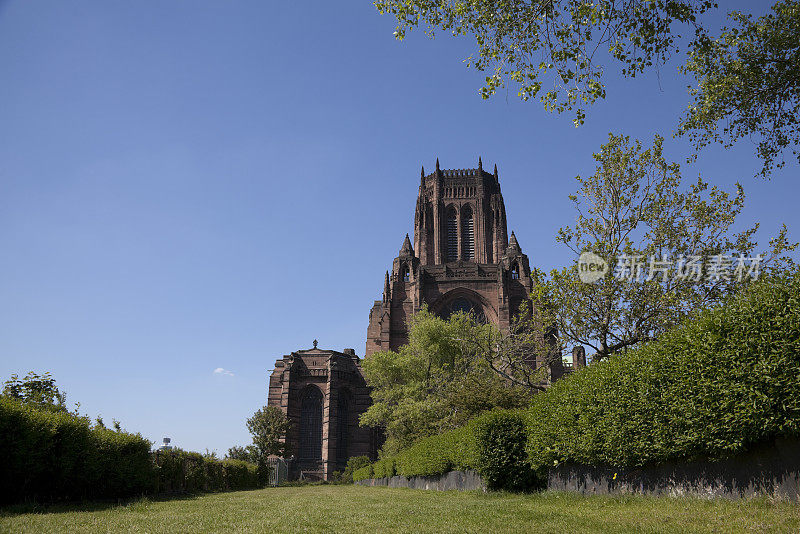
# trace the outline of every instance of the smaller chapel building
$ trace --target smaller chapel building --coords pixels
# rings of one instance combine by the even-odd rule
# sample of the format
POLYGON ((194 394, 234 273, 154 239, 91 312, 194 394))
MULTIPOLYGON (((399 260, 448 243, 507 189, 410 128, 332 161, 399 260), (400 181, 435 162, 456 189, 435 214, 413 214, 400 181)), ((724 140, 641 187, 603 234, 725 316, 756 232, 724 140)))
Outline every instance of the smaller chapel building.
POLYGON ((269 381, 268 405, 279 407, 293 423, 285 439, 289 449, 289 479, 299 478, 327 480, 334 471, 343 471, 349 457, 366 455, 375 460, 379 444, 376 430, 359 426, 359 417, 369 408, 371 401, 358 356, 353 349, 345 349, 341 352, 318 348, 314 339, 313 348, 294 352, 277 360, 269 381))

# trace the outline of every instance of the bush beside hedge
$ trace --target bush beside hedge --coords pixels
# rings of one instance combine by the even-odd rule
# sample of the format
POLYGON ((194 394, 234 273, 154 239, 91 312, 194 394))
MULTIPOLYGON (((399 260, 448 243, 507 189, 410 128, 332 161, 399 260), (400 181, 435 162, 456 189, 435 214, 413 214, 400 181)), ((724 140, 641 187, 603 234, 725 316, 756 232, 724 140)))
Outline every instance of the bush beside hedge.
POLYGON ((149 493, 214 491, 232 489, 248 489, 260 486, 256 465, 234 460, 218 460, 179 450, 151 453, 151 443, 140 435, 91 426, 88 418, 65 412, 39 410, 13 399, 0 396, 0 502, 9 503, 30 500, 46 501, 119 498, 149 493))
POLYGON ((477 466, 489 489, 503 489, 513 491, 523 491, 538 485, 536 474, 531 468, 526 451, 527 431, 525 418, 518 412, 494 411, 479 420, 475 428, 475 442, 477 449, 477 466))

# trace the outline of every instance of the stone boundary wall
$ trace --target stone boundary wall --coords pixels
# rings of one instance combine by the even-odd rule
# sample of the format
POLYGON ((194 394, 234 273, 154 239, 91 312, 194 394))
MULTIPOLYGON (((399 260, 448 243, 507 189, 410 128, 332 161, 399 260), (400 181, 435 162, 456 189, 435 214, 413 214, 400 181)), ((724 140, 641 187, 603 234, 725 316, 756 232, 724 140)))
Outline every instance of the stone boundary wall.
MULTIPOLYGON (((800 502, 800 437, 787 437, 754 446, 748 451, 725 460, 715 461, 672 462, 638 469, 626 469, 565 464, 550 470, 547 486, 547 490, 575 492, 583 494, 632 494, 735 498, 766 496, 800 502)), ((381 486, 436 490, 486 490, 486 484, 475 471, 452 471, 440 476, 407 478, 402 476, 362 480, 354 483, 366 486, 381 486)))
POLYGON ((402 476, 395 476, 388 478, 367 479, 354 482, 358 485, 369 486, 386 486, 394 488, 407 488, 446 491, 449 490, 459 490, 463 491, 472 490, 486 490, 486 485, 476 471, 451 471, 440 476, 418 476, 409 478, 402 476))
POLYGON ((623 470, 612 467, 595 467, 572 464, 565 464, 550 470, 547 486, 549 490, 576 492, 584 494, 611 494, 632 493, 656 495, 738 498, 758 496, 768 496, 795 501, 800 500, 800 437, 778 439, 752 447, 749 451, 725 460, 717 461, 672 462, 638 469, 623 470))

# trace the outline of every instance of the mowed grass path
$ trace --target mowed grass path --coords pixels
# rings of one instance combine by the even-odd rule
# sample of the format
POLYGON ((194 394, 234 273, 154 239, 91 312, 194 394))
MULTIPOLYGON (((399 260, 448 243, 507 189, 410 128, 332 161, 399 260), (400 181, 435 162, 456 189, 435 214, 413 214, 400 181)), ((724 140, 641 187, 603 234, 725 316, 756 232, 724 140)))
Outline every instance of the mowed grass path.
POLYGON ((542 532, 577 534, 588 532, 800 532, 800 505, 785 503, 772 503, 766 500, 733 501, 668 498, 582 496, 554 493, 527 495, 469 492, 443 492, 351 486, 304 486, 213 494, 162 501, 141 500, 125 505, 102 504, 66 507, 55 506, 32 512, 24 507, 0 509, 0 532, 145 532, 149 533, 224 532, 542 532))

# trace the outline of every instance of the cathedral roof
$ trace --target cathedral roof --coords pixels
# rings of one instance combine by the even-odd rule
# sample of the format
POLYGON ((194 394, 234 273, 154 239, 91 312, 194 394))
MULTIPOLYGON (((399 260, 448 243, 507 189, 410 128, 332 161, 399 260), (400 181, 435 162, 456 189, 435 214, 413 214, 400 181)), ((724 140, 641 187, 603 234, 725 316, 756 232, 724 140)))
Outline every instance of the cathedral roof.
POLYGON ((483 170, 482 158, 479 157, 478 164, 478 168, 448 169, 441 169, 438 163, 438 158, 435 172, 425 175, 423 166, 421 180, 423 185, 430 180, 438 179, 442 183, 446 185, 449 182, 457 184, 475 184, 482 182, 489 191, 495 192, 499 192, 499 182, 497 174, 496 165, 494 174, 483 170))

